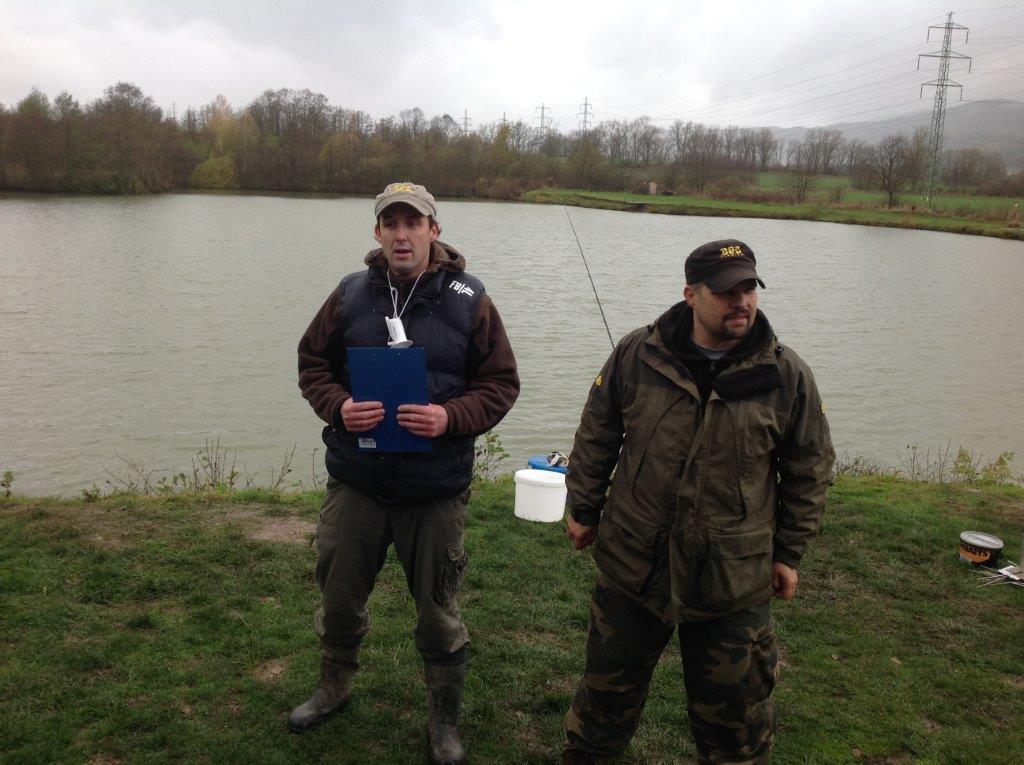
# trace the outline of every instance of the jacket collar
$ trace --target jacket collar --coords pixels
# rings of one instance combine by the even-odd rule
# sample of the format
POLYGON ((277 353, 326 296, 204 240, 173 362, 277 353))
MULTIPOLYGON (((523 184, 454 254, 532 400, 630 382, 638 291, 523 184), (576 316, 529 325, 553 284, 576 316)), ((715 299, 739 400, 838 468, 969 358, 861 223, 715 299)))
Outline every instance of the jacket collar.
MULTIPOLYGON (((429 276, 440 271, 445 271, 455 274, 461 273, 465 270, 466 262, 465 257, 453 247, 441 241, 436 241, 431 244, 431 250, 425 274, 429 276)), ((376 248, 368 253, 364 258, 364 262, 369 268, 372 276, 376 276, 382 281, 386 281, 385 274, 387 267, 382 248, 376 248)))
MULTIPOLYGON (((647 334, 640 351, 640 358, 652 368, 680 387, 688 391, 696 398, 698 394, 696 386, 688 370, 673 352, 663 334, 679 321, 692 322, 692 309, 683 301, 671 307, 652 324, 647 326, 647 334)), ((773 379, 778 378, 776 347, 778 342, 767 318, 759 308, 755 320, 760 326, 764 341, 721 373, 720 378, 727 378, 737 373, 752 374, 747 371, 760 366, 771 366, 771 370, 761 370, 773 379)))

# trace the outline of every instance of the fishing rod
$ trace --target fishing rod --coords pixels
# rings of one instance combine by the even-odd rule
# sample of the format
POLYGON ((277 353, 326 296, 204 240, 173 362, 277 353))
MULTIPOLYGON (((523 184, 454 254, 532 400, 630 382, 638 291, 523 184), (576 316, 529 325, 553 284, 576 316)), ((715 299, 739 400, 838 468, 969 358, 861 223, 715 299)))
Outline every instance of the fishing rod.
POLYGON ((601 302, 586 258, 577 233, 567 208, 565 211, 582 259, 598 305, 613 352, 615 348, 615 344, 611 334, 604 310, 601 302))

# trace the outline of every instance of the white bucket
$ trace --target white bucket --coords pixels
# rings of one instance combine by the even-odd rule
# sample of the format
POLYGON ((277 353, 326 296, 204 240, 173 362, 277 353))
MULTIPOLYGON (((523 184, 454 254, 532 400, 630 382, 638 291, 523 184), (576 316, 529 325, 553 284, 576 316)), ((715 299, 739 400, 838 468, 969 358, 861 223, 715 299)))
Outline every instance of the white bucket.
POLYGON ((528 520, 546 522, 557 522, 563 519, 567 492, 565 484, 565 475, 559 472, 533 469, 521 469, 516 472, 514 478, 516 487, 514 513, 516 517, 528 520))

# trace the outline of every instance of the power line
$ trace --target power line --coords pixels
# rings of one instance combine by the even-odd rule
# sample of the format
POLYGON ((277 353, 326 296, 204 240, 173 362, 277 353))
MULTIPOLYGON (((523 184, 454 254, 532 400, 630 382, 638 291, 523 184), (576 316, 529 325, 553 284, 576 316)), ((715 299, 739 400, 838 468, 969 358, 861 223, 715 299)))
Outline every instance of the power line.
MULTIPOLYGON (((653 122, 665 123, 676 119, 738 121, 746 123, 762 114, 779 114, 785 124, 795 124, 796 114, 786 112, 787 108, 813 116, 828 115, 820 119, 813 119, 812 124, 826 124, 829 120, 892 110, 906 102, 899 99, 886 105, 880 100, 897 94, 894 88, 903 85, 904 77, 912 77, 914 72, 878 77, 906 64, 899 62, 868 68, 873 62, 888 62, 910 50, 921 50, 928 40, 832 69, 828 72, 759 91, 747 96, 735 96, 726 100, 687 107, 682 102, 693 99, 694 95, 668 97, 647 103, 672 103, 672 113, 652 117, 653 122), (879 89, 870 109, 857 109, 863 102, 851 100, 849 96, 873 89, 879 89), (821 106, 812 112, 809 108, 813 103, 821 106), (851 85, 841 89, 836 86, 846 83, 851 85)), ((1006 25, 1024 14, 1017 14, 982 28, 999 27, 990 38, 971 38, 964 50, 971 52, 970 46, 977 45, 985 53, 978 53, 973 59, 990 65, 1005 59, 1011 67, 1021 61, 1018 57, 1023 42, 1006 25), (1003 56, 995 55, 1003 51, 1010 51, 1003 56)), ((901 34, 907 30, 898 30, 801 63, 720 86, 725 89, 760 80, 774 74, 794 69, 901 34)), ((544 132, 553 129, 552 108, 545 103, 535 109, 534 123, 544 132)), ((580 127, 589 130, 597 123, 592 117, 592 105, 587 97, 579 107, 580 127)), ((975 91, 997 71, 990 69, 975 70, 967 83, 975 91)), ((976 11, 1004 8, 1024 8, 1024 5, 1006 5, 976 11)), ((945 28, 941 23, 929 28, 945 28)), ((602 107, 603 111, 621 107, 602 107)), ((972 57, 963 56, 962 60, 971 61, 972 57)))
MULTIPOLYGON (((739 119, 781 109, 775 108, 766 110, 762 108, 766 102, 778 102, 788 99, 795 99, 809 93, 844 82, 855 81, 859 78, 907 65, 904 60, 894 64, 878 68, 862 74, 780 95, 765 99, 764 95, 790 89, 793 85, 785 86, 740 99, 736 99, 717 105, 694 110, 687 114, 688 118, 706 119, 712 115, 726 110, 731 106, 738 106, 743 110, 738 114, 729 115, 739 119), (742 102, 755 100, 757 102, 741 107, 742 102)), ((837 97, 856 90, 897 80, 901 77, 914 75, 913 69, 903 74, 875 80, 830 94, 837 97)), ((1018 54, 1014 53, 996 58, 989 58, 997 53, 1019 47, 1022 43, 1014 43, 976 56, 978 60, 985 58, 989 64, 1018 54)), ((858 64, 852 65, 849 69, 910 50, 926 43, 920 43, 858 64)), ((802 82, 808 82, 836 75, 839 71, 827 73, 802 82)), ((681 115, 654 117, 653 121, 665 121, 679 118, 681 115)), ((812 99, 800 99, 800 105, 812 100, 821 101, 829 96, 817 96, 812 99)))
MULTIPOLYGON (((752 82, 805 66, 897 35, 913 29, 919 28, 921 24, 931 21, 942 16, 933 16, 907 27, 824 55, 749 78, 728 83, 712 88, 707 88, 699 92, 710 92, 717 89, 724 89, 752 82)), ((689 96, 674 96, 648 102, 618 106, 604 107, 608 109, 634 108, 681 99, 689 96)))
POLYGON ((463 135, 468 135, 471 131, 471 124, 472 120, 468 116, 468 110, 464 110, 464 116, 462 122, 462 129, 463 135))
MULTIPOLYGON (((728 110, 729 106, 739 106, 740 112, 731 111, 730 118, 742 120, 751 117, 783 111, 788 108, 798 107, 811 102, 827 102, 832 98, 842 98, 842 109, 839 113, 832 111, 829 119, 836 119, 848 114, 857 114, 881 111, 883 109, 859 110, 850 111, 848 107, 866 103, 876 103, 876 95, 857 101, 850 101, 847 94, 870 87, 875 87, 889 83, 890 95, 905 94, 903 87, 897 87, 901 79, 913 77, 914 70, 888 77, 876 79, 841 90, 808 98, 803 96, 843 82, 854 81, 869 75, 890 70, 907 64, 902 61, 895 64, 878 68, 855 76, 787 93, 780 92, 793 86, 784 86, 764 93, 776 92, 778 95, 765 99, 755 96, 729 101, 722 104, 692 111, 685 115, 689 119, 707 119, 713 115, 728 110), (773 106, 767 109, 763 106, 774 102, 783 106, 773 106)), ((992 63, 1018 55, 1018 51, 1000 57, 994 55, 1000 52, 1019 48, 1022 43, 1014 43, 977 55, 974 60, 985 59, 986 63, 992 63)), ((821 107, 816 109, 787 114, 788 122, 823 113, 821 107)), ((684 115, 654 117, 652 121, 666 121, 676 119, 684 115)), ((810 79, 816 80, 839 73, 832 72, 810 79)), ((902 95, 896 101, 905 102, 910 96, 902 95)), ((908 50, 927 43, 921 43, 902 50, 908 50)), ((887 58, 892 54, 877 58, 887 58)))

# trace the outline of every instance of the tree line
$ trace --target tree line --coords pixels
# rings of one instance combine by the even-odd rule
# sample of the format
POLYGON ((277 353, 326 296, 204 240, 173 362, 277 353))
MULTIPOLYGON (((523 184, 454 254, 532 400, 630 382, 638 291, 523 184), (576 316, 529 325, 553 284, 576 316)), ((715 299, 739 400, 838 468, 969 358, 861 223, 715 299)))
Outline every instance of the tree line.
MULTIPOLYGON (((727 196, 757 195, 750 185, 756 171, 784 170, 784 189, 796 202, 804 201, 820 175, 848 174, 856 188, 885 190, 891 207, 902 192, 915 189, 927 175, 927 131, 891 135, 872 145, 827 128, 809 129, 802 141, 782 141, 769 128, 724 127, 677 119, 669 128, 656 125, 649 116, 600 122, 592 129, 566 132, 535 127, 520 120, 492 123, 468 133, 449 115, 428 117, 416 107, 377 120, 364 111, 332 106, 325 95, 307 90, 269 89, 245 107, 236 109, 221 95, 203 107, 166 114, 137 85, 121 82, 106 89, 103 96, 83 106, 66 91, 51 99, 36 88, 11 108, 0 104, 0 189, 100 193, 149 193, 182 188, 373 193, 397 178, 414 178, 440 195, 514 198, 527 189, 551 186, 627 191, 647 190, 652 180, 664 191, 727 196)), ((948 191, 1006 194, 1024 194, 1024 173, 1008 174, 1000 155, 973 149, 944 152, 940 176, 948 191)))

